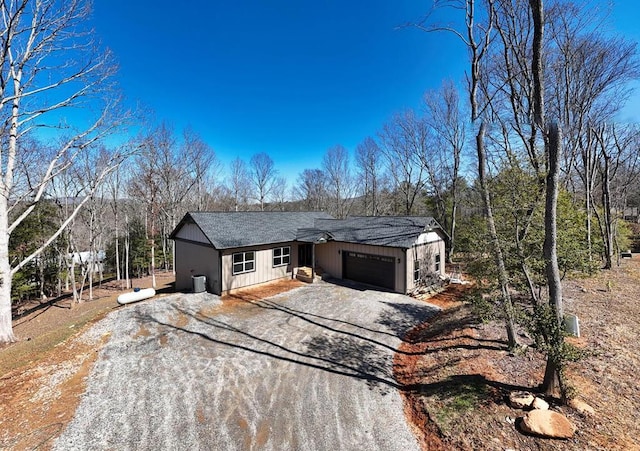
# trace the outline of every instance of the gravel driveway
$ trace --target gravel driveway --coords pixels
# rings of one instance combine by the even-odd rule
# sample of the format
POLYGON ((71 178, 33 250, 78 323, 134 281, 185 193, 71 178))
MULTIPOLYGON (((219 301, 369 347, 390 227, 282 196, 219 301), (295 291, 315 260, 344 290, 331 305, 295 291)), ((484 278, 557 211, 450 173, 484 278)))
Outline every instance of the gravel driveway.
POLYGON ((87 389, 72 421, 54 445, 55 450, 102 450, 106 449, 167 450, 418 450, 417 443, 404 418, 402 402, 392 375, 393 354, 406 330, 435 313, 436 308, 402 295, 357 289, 321 282, 250 304, 222 305, 219 297, 205 293, 175 295, 121 308, 93 327, 89 334, 112 333, 88 379, 87 389))

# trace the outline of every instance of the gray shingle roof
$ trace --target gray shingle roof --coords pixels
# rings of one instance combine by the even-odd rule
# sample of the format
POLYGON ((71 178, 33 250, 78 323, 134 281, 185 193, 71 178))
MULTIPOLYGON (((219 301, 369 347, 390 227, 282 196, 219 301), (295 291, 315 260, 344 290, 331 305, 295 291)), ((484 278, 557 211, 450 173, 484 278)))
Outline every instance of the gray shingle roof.
POLYGON ((296 240, 297 229, 313 227, 315 219, 330 219, 331 216, 323 212, 188 212, 171 236, 173 237, 184 221, 188 221, 190 217, 216 249, 222 249, 288 242, 296 240))
POLYGON ((195 223, 214 247, 218 249, 225 249, 290 242, 292 241, 317 242, 321 239, 333 241, 403 248, 411 247, 419 235, 426 230, 432 229, 444 236, 444 232, 433 217, 394 216, 362 217, 351 217, 342 220, 338 220, 323 212, 189 212, 171 234, 172 239, 186 221, 195 223))
POLYGON ((405 248, 410 248, 419 235, 430 228, 442 234, 441 228, 434 218, 430 217, 396 216, 380 216, 376 217, 350 217, 343 220, 327 219, 317 219, 313 228, 298 230, 298 241, 312 241, 324 235, 336 241, 352 243, 405 248))

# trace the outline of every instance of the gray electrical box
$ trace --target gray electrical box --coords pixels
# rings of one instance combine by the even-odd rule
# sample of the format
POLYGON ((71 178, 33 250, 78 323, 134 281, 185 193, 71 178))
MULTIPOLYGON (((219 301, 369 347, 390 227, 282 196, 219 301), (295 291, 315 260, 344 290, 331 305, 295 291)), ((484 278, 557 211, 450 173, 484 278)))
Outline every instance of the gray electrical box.
POLYGON ((193 292, 196 293, 201 293, 206 291, 206 276, 204 275, 194 275, 193 277, 192 275, 192 280, 193 292))
POLYGON ((564 318, 565 328, 566 332, 570 335, 576 337, 580 337, 580 326, 579 319, 576 315, 572 314, 565 314, 564 318))

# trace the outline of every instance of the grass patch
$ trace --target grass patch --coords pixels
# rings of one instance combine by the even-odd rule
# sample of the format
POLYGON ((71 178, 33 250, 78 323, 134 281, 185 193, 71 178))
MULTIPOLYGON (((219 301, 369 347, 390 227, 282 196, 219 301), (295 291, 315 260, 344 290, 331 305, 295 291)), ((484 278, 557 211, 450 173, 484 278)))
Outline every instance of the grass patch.
POLYGON ((423 393, 431 417, 436 423, 441 432, 446 435, 452 434, 458 424, 465 422, 460 420, 471 412, 486 404, 493 397, 484 377, 474 376, 453 376, 428 388, 423 393))

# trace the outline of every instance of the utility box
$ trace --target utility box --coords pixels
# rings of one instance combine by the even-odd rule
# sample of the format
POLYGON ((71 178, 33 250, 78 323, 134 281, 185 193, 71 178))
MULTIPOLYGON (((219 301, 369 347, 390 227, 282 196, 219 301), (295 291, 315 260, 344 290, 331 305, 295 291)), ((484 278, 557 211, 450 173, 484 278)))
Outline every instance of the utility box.
POLYGON ((204 275, 195 275, 193 276, 192 277, 192 282, 193 292, 196 293, 201 293, 206 291, 206 276, 204 275))
POLYGON ((572 314, 565 314, 564 319, 564 323, 566 332, 570 335, 576 337, 580 337, 580 326, 579 319, 576 315, 572 314))

